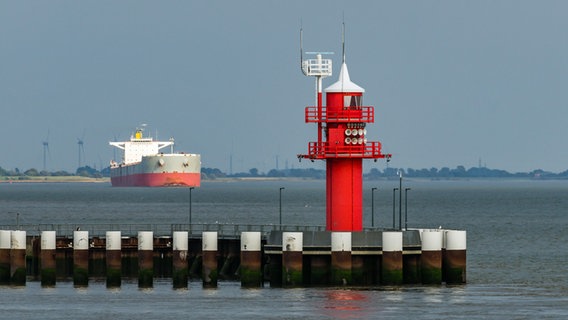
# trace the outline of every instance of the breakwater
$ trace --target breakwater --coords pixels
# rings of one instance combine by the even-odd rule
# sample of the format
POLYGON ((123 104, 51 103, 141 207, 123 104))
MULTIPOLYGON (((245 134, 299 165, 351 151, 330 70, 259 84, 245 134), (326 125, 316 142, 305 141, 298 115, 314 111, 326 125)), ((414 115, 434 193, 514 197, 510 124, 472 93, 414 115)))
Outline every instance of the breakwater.
POLYGON ((365 287, 422 284, 466 284, 466 232, 459 230, 429 229, 398 230, 380 229, 366 229, 361 232, 329 232, 318 226, 240 225, 225 224, 187 225, 86 225, 79 227, 68 225, 1 226, 0 235, 0 284, 25 285, 26 281, 41 281, 43 286, 54 286, 59 281, 73 281, 76 286, 88 286, 89 281, 106 281, 107 287, 120 287, 122 279, 138 279, 139 287, 151 287, 155 278, 171 278, 174 288, 188 287, 188 278, 201 279, 204 287, 216 288, 218 280, 240 281, 243 287, 260 287, 267 284, 271 287, 335 286, 361 286, 365 287))

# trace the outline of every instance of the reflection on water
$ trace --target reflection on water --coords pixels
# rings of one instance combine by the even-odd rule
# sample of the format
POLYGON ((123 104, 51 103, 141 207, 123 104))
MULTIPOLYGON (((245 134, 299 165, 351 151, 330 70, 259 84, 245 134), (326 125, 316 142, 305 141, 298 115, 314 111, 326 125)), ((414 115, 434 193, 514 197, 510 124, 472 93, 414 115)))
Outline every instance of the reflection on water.
POLYGON ((367 296, 356 291, 350 290, 331 290, 325 291, 326 301, 325 299, 324 311, 328 316, 340 319, 361 319, 368 318, 369 314, 367 296))

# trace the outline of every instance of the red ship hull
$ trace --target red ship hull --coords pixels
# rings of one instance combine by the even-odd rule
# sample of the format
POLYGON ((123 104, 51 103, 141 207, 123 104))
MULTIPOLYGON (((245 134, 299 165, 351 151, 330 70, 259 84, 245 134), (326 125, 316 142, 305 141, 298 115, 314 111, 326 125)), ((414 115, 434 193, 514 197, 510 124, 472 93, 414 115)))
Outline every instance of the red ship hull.
POLYGON ((112 186, 123 187, 158 187, 175 186, 196 187, 200 187, 200 173, 141 173, 139 174, 135 174, 111 177, 111 182, 112 186))

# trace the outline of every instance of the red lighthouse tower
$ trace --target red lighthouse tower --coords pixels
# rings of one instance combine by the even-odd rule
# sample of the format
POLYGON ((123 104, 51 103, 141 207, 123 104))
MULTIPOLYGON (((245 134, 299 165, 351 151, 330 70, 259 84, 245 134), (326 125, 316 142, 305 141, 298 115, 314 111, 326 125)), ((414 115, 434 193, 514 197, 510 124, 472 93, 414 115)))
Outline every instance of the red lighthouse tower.
POLYGON ((390 159, 391 155, 381 153, 381 142, 369 142, 366 137, 367 133, 366 124, 374 122, 374 107, 362 105, 364 89, 352 82, 349 76, 344 54, 338 81, 325 89, 326 95, 326 106, 322 105, 321 81, 323 77, 331 76, 331 59, 323 59, 321 53, 317 53, 316 59, 302 60, 302 70, 305 75, 316 77, 317 97, 317 106, 308 106, 305 110, 305 123, 318 123, 318 142, 309 142, 308 153, 297 157, 313 160, 326 160, 326 230, 331 231, 362 231, 362 160, 385 158, 390 159))

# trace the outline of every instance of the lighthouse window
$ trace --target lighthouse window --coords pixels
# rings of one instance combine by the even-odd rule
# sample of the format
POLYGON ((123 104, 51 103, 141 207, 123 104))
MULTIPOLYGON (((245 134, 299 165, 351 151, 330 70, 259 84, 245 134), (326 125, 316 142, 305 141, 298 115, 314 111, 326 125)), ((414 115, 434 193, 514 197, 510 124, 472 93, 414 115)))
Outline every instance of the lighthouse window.
POLYGON ((344 96, 344 107, 357 107, 362 105, 362 96, 344 96))

